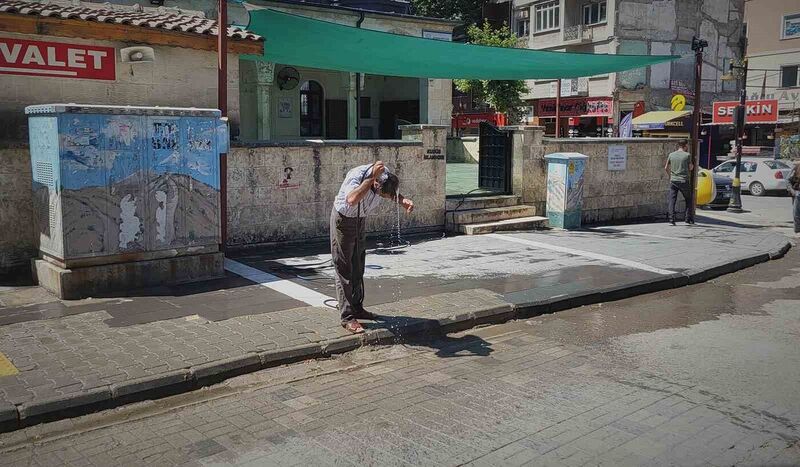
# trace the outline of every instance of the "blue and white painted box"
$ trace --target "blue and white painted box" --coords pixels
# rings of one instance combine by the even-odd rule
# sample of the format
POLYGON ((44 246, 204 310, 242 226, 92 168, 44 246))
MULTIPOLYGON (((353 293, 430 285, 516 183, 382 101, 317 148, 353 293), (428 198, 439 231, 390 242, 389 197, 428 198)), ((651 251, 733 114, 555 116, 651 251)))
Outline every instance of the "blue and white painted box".
POLYGON ((52 104, 27 107, 36 218, 41 253, 63 262, 71 259, 106 257, 111 261, 138 259, 137 253, 164 252, 159 256, 180 254, 205 246, 215 247, 220 242, 220 193, 219 158, 221 142, 227 146, 227 127, 218 110, 208 109, 52 104))
POLYGON ((546 210, 550 227, 566 229, 576 229, 581 227, 581 220, 584 178, 584 170, 588 156, 578 153, 555 153, 544 156, 547 163, 547 195, 546 210))

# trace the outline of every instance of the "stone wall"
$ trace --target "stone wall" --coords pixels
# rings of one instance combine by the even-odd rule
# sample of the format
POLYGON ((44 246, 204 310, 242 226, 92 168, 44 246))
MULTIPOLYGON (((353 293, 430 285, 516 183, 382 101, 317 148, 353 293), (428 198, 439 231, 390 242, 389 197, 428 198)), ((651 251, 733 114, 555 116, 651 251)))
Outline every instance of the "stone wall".
MULTIPOLYGON (((445 221, 445 182, 446 126, 413 125, 404 129, 404 141, 308 141, 252 143, 233 148, 228 155, 228 245, 234 247, 283 242, 327 239, 329 234, 329 220, 334 198, 347 172, 357 166, 381 160, 400 178, 400 191, 415 202, 415 211, 410 215, 401 212, 400 223, 403 233, 443 230, 445 221), (290 171, 291 179, 284 177, 290 171)), ((383 203, 378 214, 367 219, 368 233, 377 234, 393 231, 396 220, 396 208, 388 201, 383 203)))
POLYGON ((514 193, 522 196, 523 203, 535 206, 538 214, 545 215, 546 192, 546 170, 545 155, 560 152, 577 152, 588 156, 584 181, 583 222, 588 224, 631 219, 663 216, 666 212, 666 195, 670 184, 663 168, 667 154, 675 149, 675 140, 636 138, 625 139, 607 138, 552 139, 542 137, 543 131, 542 127, 513 127, 514 156, 513 179, 514 193), (608 148, 613 145, 627 146, 626 170, 610 171, 608 167, 608 148))
POLYGON ((31 185, 31 169, 29 151, 25 149, 6 148, 0 150, 0 275, 12 269, 28 266, 36 251, 34 239, 32 190, 31 185))
MULTIPOLYGON (((324 240, 328 235, 328 222, 334 198, 347 171, 356 166, 382 160, 399 176, 401 193, 414 200, 416 210, 410 215, 400 214, 400 225, 404 234, 444 230, 446 133, 448 126, 412 125, 404 128, 404 140, 380 141, 308 141, 256 143, 232 148, 228 156, 228 242, 232 247, 313 239, 324 240), (291 178, 284 182, 287 167, 291 168, 291 178)), ((18 267, 28 267, 31 259, 37 255, 33 223, 30 155, 27 148, 0 149, 0 274, 18 267)), ((397 209, 388 201, 382 204, 380 213, 367 219, 367 230, 373 234, 381 234, 394 230, 397 209)))
POLYGON ((479 137, 475 136, 473 137, 463 137, 447 138, 447 162, 454 163, 479 163, 479 137))

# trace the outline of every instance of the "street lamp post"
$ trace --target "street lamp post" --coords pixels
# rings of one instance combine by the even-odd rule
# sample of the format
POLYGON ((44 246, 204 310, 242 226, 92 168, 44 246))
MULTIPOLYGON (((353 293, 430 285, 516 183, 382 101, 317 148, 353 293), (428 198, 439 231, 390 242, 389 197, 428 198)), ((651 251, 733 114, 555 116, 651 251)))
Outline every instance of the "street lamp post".
POLYGON ((741 76, 740 97, 739 103, 735 109, 734 118, 735 130, 735 155, 736 153, 734 179, 732 185, 732 194, 727 211, 739 213, 743 212, 741 197, 741 182, 740 177, 742 150, 745 128, 746 113, 747 79, 748 63, 746 57, 742 62, 741 67, 730 63, 730 73, 723 76, 723 80, 729 80, 736 79, 737 74, 741 76))
POLYGON ((692 217, 694 217, 696 206, 696 189, 699 160, 699 134, 700 122, 701 90, 703 55, 704 48, 709 46, 707 41, 693 36, 691 47, 695 54, 695 91, 692 126, 692 142, 691 155, 693 163, 693 168, 690 174, 690 180, 691 200, 686 200, 687 203, 691 203, 691 207, 692 217))
MULTIPOLYGON (((218 73, 217 77, 218 105, 222 117, 227 117, 227 102, 228 98, 227 89, 227 0, 218 0, 218 27, 217 36, 218 73)), ((221 239, 220 250, 225 253, 227 242, 227 154, 220 154, 219 164, 220 184, 220 227, 221 239)))

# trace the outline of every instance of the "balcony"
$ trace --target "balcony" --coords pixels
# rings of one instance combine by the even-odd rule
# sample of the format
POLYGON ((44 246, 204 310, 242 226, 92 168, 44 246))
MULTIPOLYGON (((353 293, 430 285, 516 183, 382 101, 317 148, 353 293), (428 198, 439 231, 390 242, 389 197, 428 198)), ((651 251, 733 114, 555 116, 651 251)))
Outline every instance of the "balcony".
POLYGON ((564 44, 576 44, 592 42, 593 38, 593 28, 578 24, 580 25, 564 26, 562 34, 562 40, 564 44))

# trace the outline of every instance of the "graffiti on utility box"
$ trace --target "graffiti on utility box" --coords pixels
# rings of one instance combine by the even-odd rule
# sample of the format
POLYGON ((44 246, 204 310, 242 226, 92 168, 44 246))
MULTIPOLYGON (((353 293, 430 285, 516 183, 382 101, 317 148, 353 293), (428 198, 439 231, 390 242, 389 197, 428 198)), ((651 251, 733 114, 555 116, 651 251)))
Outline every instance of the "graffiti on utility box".
POLYGON ((216 244, 219 240, 219 157, 216 148, 218 118, 197 116, 123 115, 55 112, 56 116, 30 115, 30 134, 36 206, 42 250, 59 258, 74 258, 149 251, 216 244), (57 150, 42 150, 50 144, 39 139, 58 138, 57 150), (53 127, 49 134, 32 131, 46 122, 53 127))

